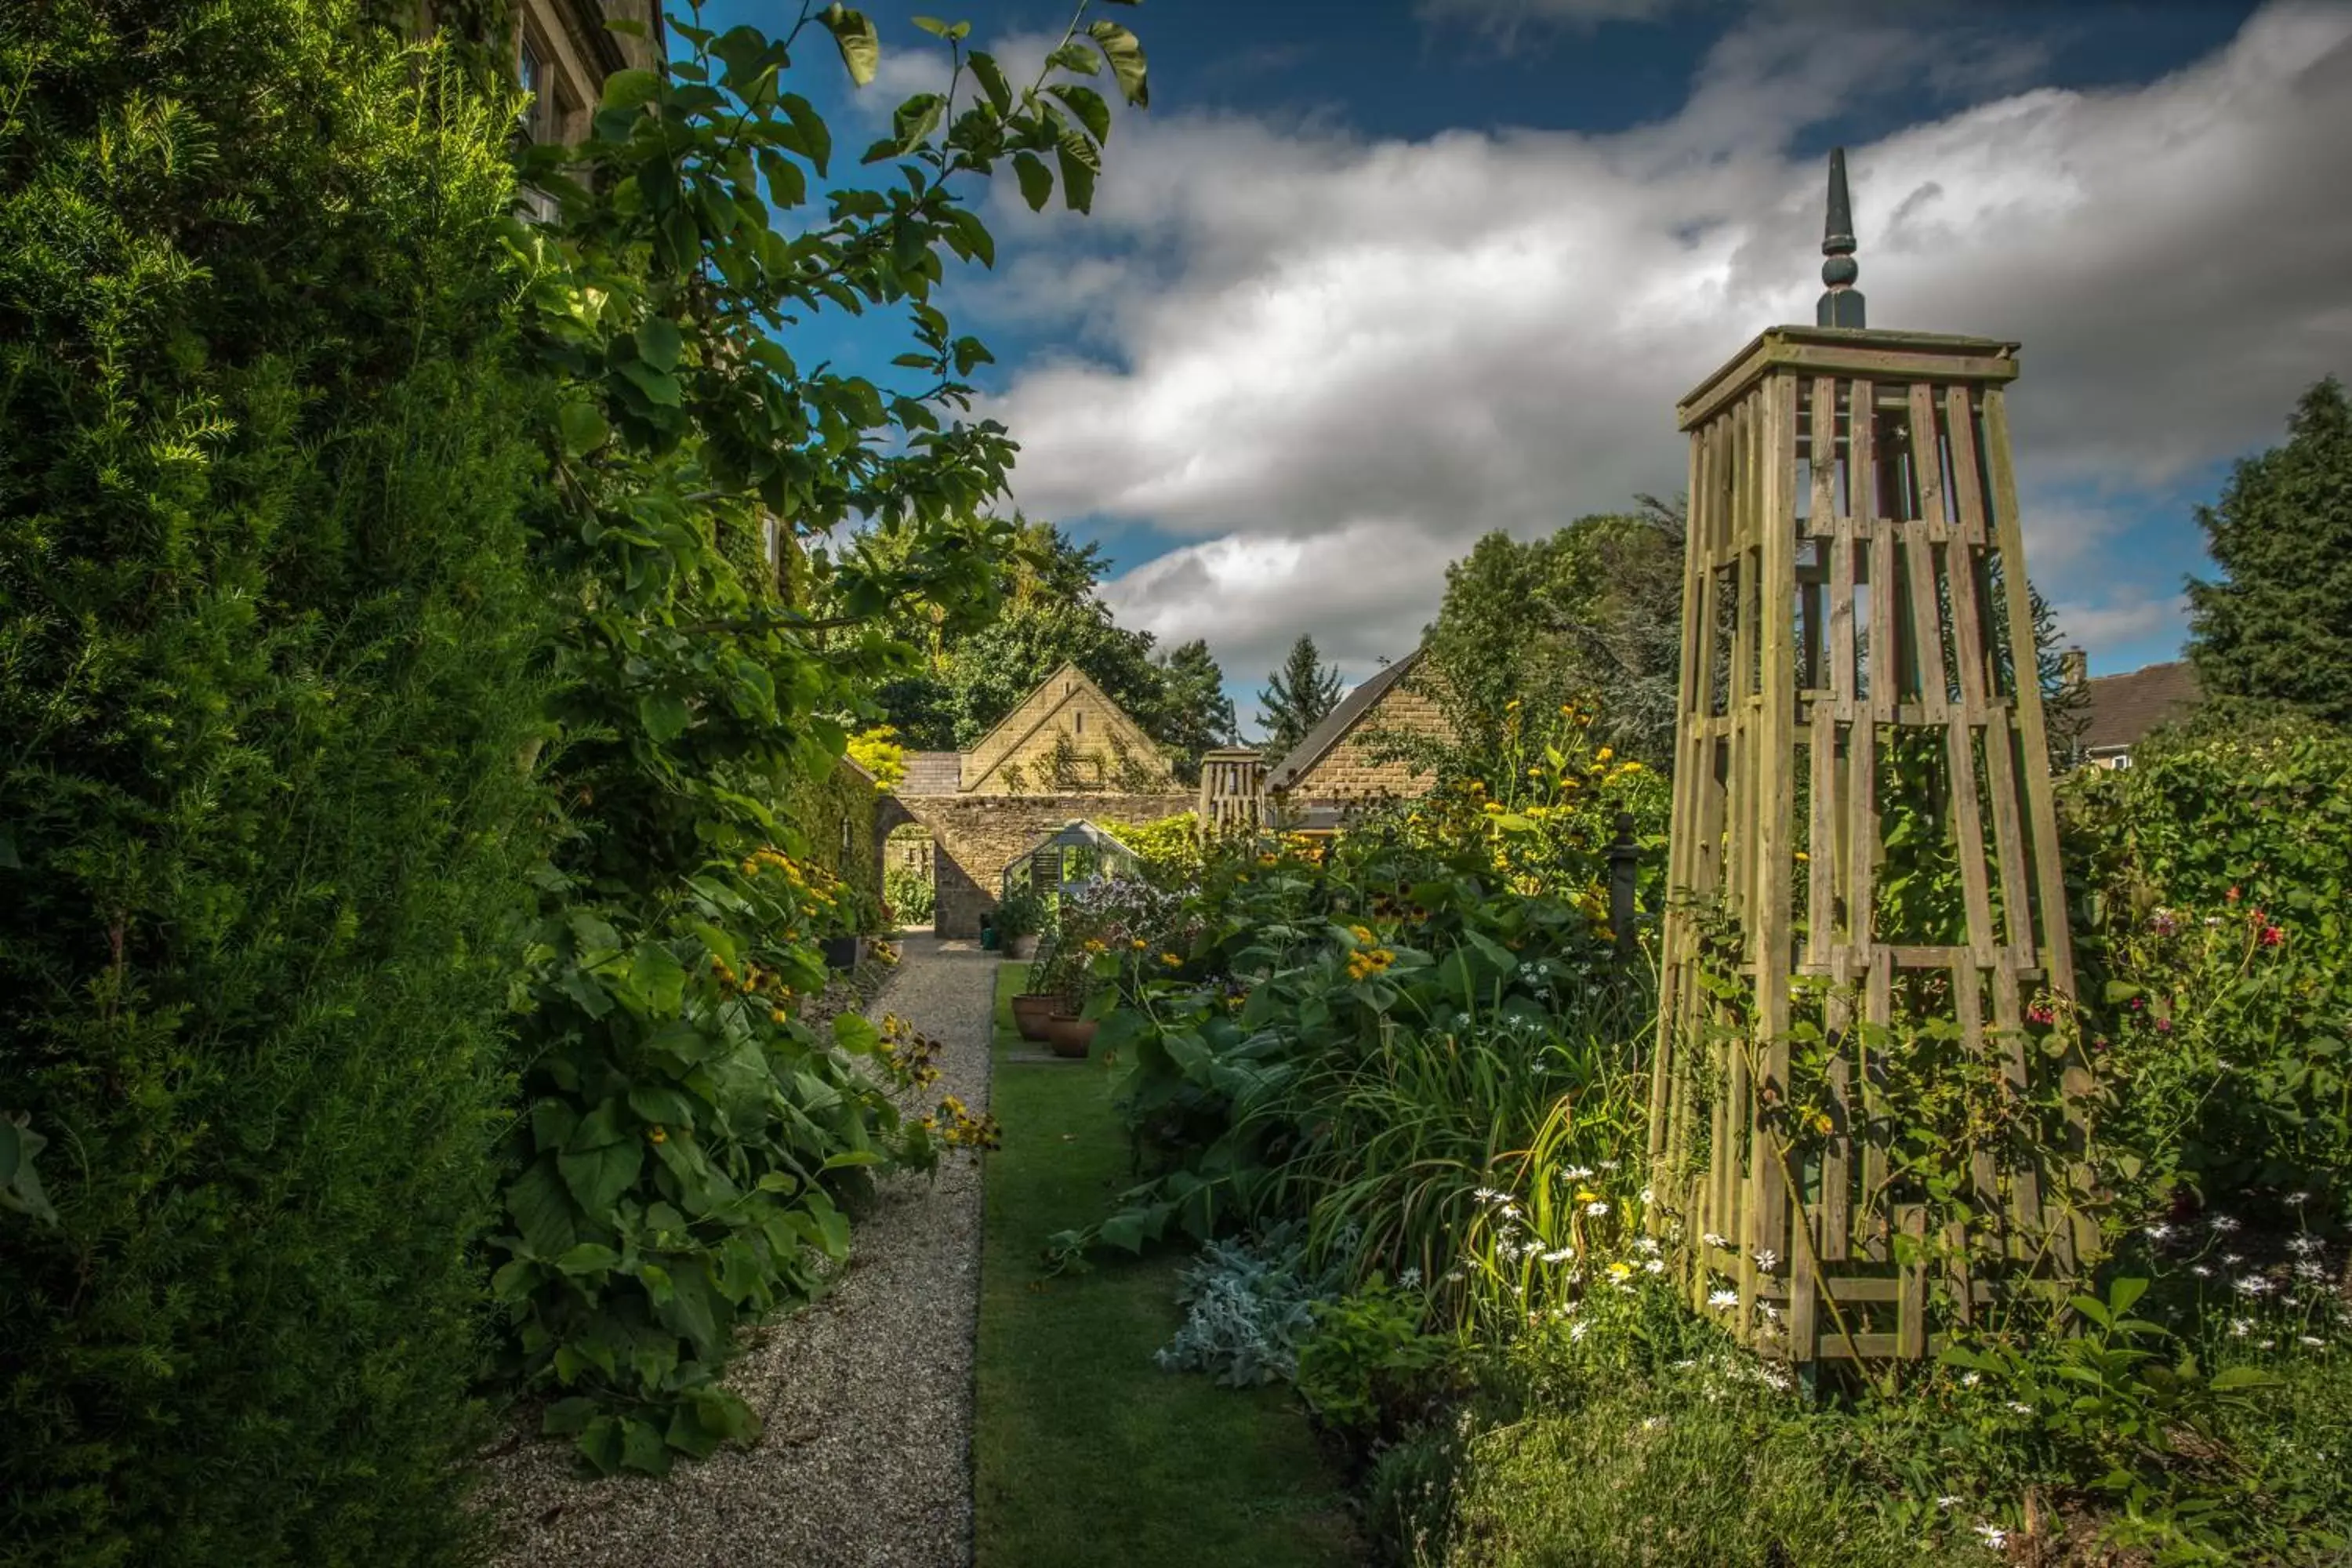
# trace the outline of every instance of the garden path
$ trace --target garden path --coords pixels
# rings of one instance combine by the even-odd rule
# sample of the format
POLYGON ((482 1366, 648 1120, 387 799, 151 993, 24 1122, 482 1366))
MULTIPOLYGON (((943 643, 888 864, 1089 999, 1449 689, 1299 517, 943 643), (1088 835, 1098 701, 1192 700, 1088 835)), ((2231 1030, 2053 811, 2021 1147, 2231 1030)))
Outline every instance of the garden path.
MULTIPOLYGON (((876 1208, 855 1226, 852 1264, 838 1288, 808 1310, 767 1325, 732 1369, 728 1382, 764 1416, 764 1436, 751 1448, 723 1448, 705 1462, 681 1462, 665 1482, 627 1476, 585 1481, 572 1477, 569 1444, 531 1441, 493 1462, 487 1489, 507 1534, 499 1563, 517 1568, 962 1568, 972 1560, 972 1373, 982 1235, 982 1173, 969 1154, 944 1161, 935 1184, 919 1175, 885 1181, 876 1208)), ((996 957, 966 942, 907 933, 901 964, 874 1007, 898 1013, 941 1043, 941 1078, 926 1098, 956 1094, 976 1113, 986 1110, 996 957)))

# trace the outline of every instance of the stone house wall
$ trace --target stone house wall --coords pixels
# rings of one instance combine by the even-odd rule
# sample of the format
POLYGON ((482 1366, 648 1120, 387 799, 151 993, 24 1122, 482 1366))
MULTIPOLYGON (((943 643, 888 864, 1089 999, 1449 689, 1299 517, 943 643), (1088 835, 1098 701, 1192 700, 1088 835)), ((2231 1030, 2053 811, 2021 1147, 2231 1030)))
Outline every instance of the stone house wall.
POLYGON ((1381 730, 1406 730, 1442 734, 1447 729, 1437 702, 1412 689, 1414 681, 1409 678, 1384 692, 1344 738, 1282 792, 1286 800, 1294 805, 1359 801, 1377 796, 1416 796, 1426 793, 1433 780, 1402 761, 1375 762, 1368 735, 1381 730))

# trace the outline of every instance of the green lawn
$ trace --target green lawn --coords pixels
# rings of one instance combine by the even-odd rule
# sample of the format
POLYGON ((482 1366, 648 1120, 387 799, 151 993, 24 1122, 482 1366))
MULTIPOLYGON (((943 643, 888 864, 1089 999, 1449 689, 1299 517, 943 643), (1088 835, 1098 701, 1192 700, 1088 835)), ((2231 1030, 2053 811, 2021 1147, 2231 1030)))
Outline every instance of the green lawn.
POLYGON ((1363 1557, 1339 1485, 1286 1387, 1237 1393, 1199 1375, 1162 1373, 1150 1359, 1181 1321, 1171 1296, 1183 1257, 1108 1262, 1095 1272, 1046 1279, 1037 1262, 1046 1236, 1099 1216, 1109 1195, 1129 1184, 1127 1145, 1110 1106, 1118 1068, 1098 1059, 1081 1065, 1007 1064, 1006 1048, 1031 1049, 1011 1029, 1007 1000, 1026 974, 1026 964, 1006 963, 999 970, 997 1040, 992 1109, 1003 1128, 1003 1149, 989 1157, 977 1384, 977 1558, 980 1568, 1054 1568, 1116 1563, 1122 1568, 1198 1568, 1214 1563, 1286 1568, 1355 1563, 1363 1557))

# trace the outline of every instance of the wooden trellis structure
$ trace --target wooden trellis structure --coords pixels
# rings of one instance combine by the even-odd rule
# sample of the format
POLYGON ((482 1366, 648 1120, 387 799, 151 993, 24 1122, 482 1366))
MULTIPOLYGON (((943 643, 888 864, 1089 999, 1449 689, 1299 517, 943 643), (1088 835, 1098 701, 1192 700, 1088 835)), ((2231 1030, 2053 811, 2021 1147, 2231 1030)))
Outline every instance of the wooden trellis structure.
POLYGON ((1968 1201, 1979 1226, 1998 1231, 2002 1268, 1969 1268, 1956 1246, 1930 1247, 1928 1211, 1889 1175, 1896 1159, 1858 1115, 1872 1029, 1927 1001, 2012 1092, 2049 1067, 2027 1048, 2026 1010, 2042 988, 2070 996, 2074 982, 2003 388, 2018 374, 2015 342, 1863 328, 1839 158, 1834 160, 1823 325, 1768 330, 1681 402, 1677 420, 1690 437, 1690 509, 1662 1020, 1652 1095, 1650 1148, 1663 1208, 1677 1218, 1693 1301, 1736 1287, 1738 1325, 1753 1344, 1798 1363, 1845 1355, 1919 1357, 1929 1352, 1929 1254, 1961 1319, 1992 1300, 2003 1278, 2067 1278, 2091 1242, 2065 1190, 2077 1174, 1970 1150, 1968 1201), (1922 758, 1938 784, 1963 919, 1932 939, 1882 924, 1886 755, 1922 758), (1820 1137, 1788 1137, 1791 1041, 1818 1037, 1814 1068, 1827 1086, 1820 1137))

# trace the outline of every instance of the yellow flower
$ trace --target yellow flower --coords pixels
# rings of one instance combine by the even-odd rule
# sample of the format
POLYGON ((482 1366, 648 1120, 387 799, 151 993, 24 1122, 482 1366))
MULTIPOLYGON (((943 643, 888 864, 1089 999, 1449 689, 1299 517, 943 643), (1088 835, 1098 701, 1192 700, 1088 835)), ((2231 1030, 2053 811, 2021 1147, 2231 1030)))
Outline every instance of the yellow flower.
POLYGON ((1576 1195, 1576 1201, 1580 1203, 1587 1203, 1598 1200, 1598 1194, 1591 1190, 1580 1188, 1576 1195))
POLYGON ((1486 813, 1500 815, 1505 809, 1499 803, 1490 800, 1484 803, 1483 809, 1486 813))
POLYGON ((1370 944, 1374 941, 1374 932, 1361 925, 1352 925, 1348 928, 1350 935, 1360 943, 1370 944))
POLYGON ((1099 953, 1107 951, 1107 945, 1098 939, 1087 938, 1083 944, 1085 951, 1093 953, 1099 953))
POLYGON ((665 1129, 657 1124, 649 1129, 647 1135, 649 1142, 657 1144, 666 1142, 667 1135, 665 1129))
POLYGON ((1146 949, 1149 945, 1146 940, 1139 937, 1131 939, 1130 944, 1133 949, 1139 951, 1146 949))
POLYGON ((1160 959, 1162 963, 1171 967, 1181 967, 1183 961, 1179 955, 1171 952, 1164 952, 1160 954, 1160 959))
POLYGON ((1602 763, 1609 762, 1614 755, 1612 749, 1604 745, 1595 752, 1595 761, 1602 763))
POLYGON ((783 1009, 780 1008, 772 1009, 772 1022, 781 1025, 788 1022, 788 1015, 783 1009))

